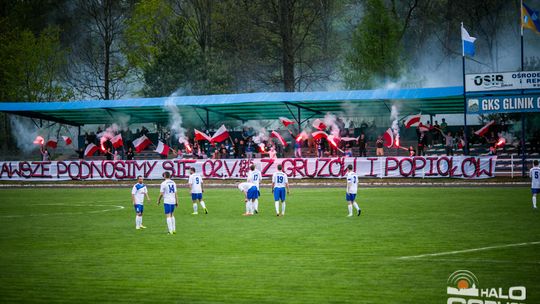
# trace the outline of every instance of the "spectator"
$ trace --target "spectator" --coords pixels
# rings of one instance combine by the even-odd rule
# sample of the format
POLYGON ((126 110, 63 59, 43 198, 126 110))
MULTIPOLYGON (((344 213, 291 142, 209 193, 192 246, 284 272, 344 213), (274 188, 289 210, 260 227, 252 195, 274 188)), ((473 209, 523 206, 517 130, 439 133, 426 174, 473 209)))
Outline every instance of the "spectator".
POLYGON ((445 145, 446 155, 449 156, 453 156, 454 154, 453 148, 454 144, 454 139, 451 132, 448 132, 446 136, 442 131, 441 133, 443 136, 445 141, 445 145))
POLYGON ((367 155, 366 151, 367 147, 367 143, 365 138, 365 134, 363 133, 362 132, 358 140, 359 150, 359 156, 362 157, 366 157, 367 155))
POLYGON ((318 158, 321 158, 323 156, 324 152, 324 147, 322 141, 319 139, 317 139, 315 143, 317 151, 318 158))
POLYGON ((115 161, 120 160, 120 155, 118 154, 118 150, 115 150, 113 157, 113 158, 115 161))
POLYGON ((246 156, 246 148, 244 140, 240 140, 239 143, 239 151, 238 151, 240 159, 241 158, 245 158, 246 156))
POLYGON ((442 131, 442 132, 443 137, 446 132, 447 124, 444 117, 443 119, 442 117, 442 121, 440 125, 440 131, 442 131))
POLYGON ((384 141, 382 136, 380 136, 377 138, 376 145, 376 156, 384 156, 384 151, 383 147, 384 145, 384 141))
POLYGON ((112 148, 107 148, 105 152, 105 155, 107 160, 111 160, 113 159, 113 155, 111 149, 112 148))
POLYGON ((134 153, 132 147, 129 147, 127 152, 126 155, 126 159, 129 160, 133 160, 134 158, 134 153))
POLYGON ((253 158, 254 148, 254 144, 251 138, 249 138, 245 148, 245 152, 246 156, 248 159, 252 159, 253 158))
POLYGON ((232 146, 233 150, 233 154, 234 158, 240 158, 240 143, 238 138, 236 138, 233 140, 233 144, 232 146))
POLYGON ((49 161, 50 159, 50 155, 47 149, 42 146, 41 145, 40 152, 42 157, 42 161, 49 161))
POLYGON ((441 127, 440 126, 438 123, 438 121, 436 120, 433 126, 432 132, 433 142, 434 145, 440 143, 440 136, 439 131, 441 127))
POLYGON ((277 157, 277 153, 274 147, 272 146, 269 151, 268 154, 269 154, 269 158, 272 159, 276 159, 277 157))
POLYGON ((410 158, 411 157, 416 155, 416 152, 413 146, 409 146, 408 150, 410 158))
POLYGON ((419 132, 419 135, 417 145, 418 155, 421 156, 425 156, 425 150, 426 142, 425 133, 423 132, 419 132))
POLYGON ((220 155, 220 159, 226 159, 228 158, 228 154, 229 154, 226 146, 224 145, 226 144, 221 144, 219 151, 220 155))
POLYGON ((294 146, 295 152, 295 158, 302 158, 302 143, 301 139, 300 141, 295 140, 294 146))
POLYGON ((84 159, 84 150, 81 148, 80 148, 77 150, 74 151, 78 154, 78 159, 84 159))

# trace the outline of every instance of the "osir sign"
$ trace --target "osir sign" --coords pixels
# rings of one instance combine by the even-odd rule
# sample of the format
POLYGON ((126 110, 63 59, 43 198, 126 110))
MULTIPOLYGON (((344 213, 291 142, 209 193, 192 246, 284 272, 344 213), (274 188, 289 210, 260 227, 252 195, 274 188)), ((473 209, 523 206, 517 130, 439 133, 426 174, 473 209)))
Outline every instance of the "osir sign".
POLYGON ((477 92, 490 91, 511 90, 536 89, 540 89, 540 71, 523 71, 521 72, 507 72, 499 73, 477 74, 470 74, 466 75, 466 92, 477 92))

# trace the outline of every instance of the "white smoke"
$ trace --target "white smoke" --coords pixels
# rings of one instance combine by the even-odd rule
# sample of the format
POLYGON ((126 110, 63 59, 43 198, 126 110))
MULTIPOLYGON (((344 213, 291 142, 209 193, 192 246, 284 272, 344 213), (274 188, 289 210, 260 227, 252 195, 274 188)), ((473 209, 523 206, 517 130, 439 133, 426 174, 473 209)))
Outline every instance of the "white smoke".
POLYGON ((28 154, 40 146, 33 143, 38 135, 41 136, 47 141, 48 135, 45 129, 41 129, 32 123, 32 119, 10 115, 9 116, 10 122, 12 135, 16 140, 17 146, 23 153, 28 154))
POLYGON ((334 114, 328 113, 327 113, 324 118, 323 121, 325 125, 330 128, 330 132, 332 136, 333 135, 337 137, 339 137, 340 133, 340 129, 338 124, 337 123, 337 118, 334 114))
POLYGON ((269 139, 269 134, 266 128, 262 125, 260 121, 252 120, 250 120, 244 124, 244 127, 252 128, 256 133, 255 137, 254 135, 253 137, 253 141, 258 144, 260 144, 269 139))
POLYGON ((177 136, 179 140, 179 143, 188 144, 188 138, 186 134, 186 130, 183 126, 183 119, 178 108, 174 102, 174 97, 179 96, 179 91, 173 93, 170 97, 165 100, 165 106, 168 111, 169 115, 169 128, 173 134, 177 136))
POLYGON ((399 125, 398 121, 399 117, 399 107, 397 104, 393 104, 391 108, 391 113, 390 120, 392 121, 392 125, 391 127, 393 131, 395 139, 398 140, 399 140, 400 135, 399 134, 399 125))

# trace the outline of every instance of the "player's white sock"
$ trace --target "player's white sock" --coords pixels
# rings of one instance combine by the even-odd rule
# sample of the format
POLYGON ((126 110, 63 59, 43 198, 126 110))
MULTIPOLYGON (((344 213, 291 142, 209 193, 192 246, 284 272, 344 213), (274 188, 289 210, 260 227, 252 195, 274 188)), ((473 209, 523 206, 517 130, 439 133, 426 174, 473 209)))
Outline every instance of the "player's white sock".
POLYGON ((204 201, 201 200, 200 203, 202 208, 205 209, 206 209, 206 207, 204 201))
POLYGON ((257 210, 258 212, 258 202, 259 204, 258 199, 255 199, 254 206, 254 210, 257 210))
POLYGON ((166 220, 167 220, 167 224, 169 233, 172 233, 172 227, 171 229, 172 223, 172 219, 169 217, 167 217, 166 220))
POLYGON ((286 203, 284 200, 282 203, 282 214, 285 214, 286 204, 286 203))
POLYGON ((279 214, 279 201, 275 201, 275 209, 277 214, 279 214))
POLYGON ((246 210, 246 214, 249 214, 250 212, 250 206, 251 202, 249 201, 246 202, 246 208, 245 206, 246 210))
POLYGON ((536 196, 533 196, 532 198, 533 208, 537 208, 536 201, 536 196))
POLYGON ((136 222, 135 220, 136 224, 136 228, 140 228, 139 220, 139 216, 136 216, 136 222))
POLYGON ((348 209, 349 215, 352 215, 353 207, 351 204, 348 204, 348 209))
POLYGON ((357 203, 358 202, 353 202, 353 205, 356 210, 359 210, 360 209, 357 203))
POLYGON ((198 210, 198 207, 197 203, 193 203, 193 210, 195 214, 198 210))
POLYGON ((171 226, 173 227, 171 227, 173 232, 176 231, 175 218, 173 215, 171 218, 171 226))

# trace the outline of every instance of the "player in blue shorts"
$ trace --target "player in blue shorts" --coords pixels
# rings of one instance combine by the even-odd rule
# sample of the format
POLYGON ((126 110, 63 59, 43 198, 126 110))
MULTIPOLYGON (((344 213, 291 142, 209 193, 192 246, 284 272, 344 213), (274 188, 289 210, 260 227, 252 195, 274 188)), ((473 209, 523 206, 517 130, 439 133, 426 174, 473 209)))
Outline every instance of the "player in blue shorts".
POLYGON ((143 204, 145 195, 149 201, 148 191, 146 186, 143 182, 143 176, 137 176, 138 182, 133 186, 132 191, 132 201, 136 214, 136 229, 138 230, 147 228, 142 225, 142 217, 144 208, 143 204))
POLYGON ((350 163, 347 168, 348 170, 347 175, 346 173, 347 185, 346 200, 348 204, 348 217, 353 217, 353 205, 357 212, 357 216, 360 216, 361 210, 355 200, 357 194, 358 184, 358 175, 353 171, 353 167, 350 163))
POLYGON ((285 200, 286 198, 286 194, 289 194, 289 185, 287 175, 281 170, 283 169, 281 164, 277 165, 278 172, 273 173, 272 180, 272 191, 274 195, 275 204, 276 216, 280 216, 279 208, 279 204, 280 200, 282 204, 281 216, 285 215, 286 204, 285 200))
POLYGON ((534 160, 533 163, 533 168, 530 169, 531 187, 532 197, 533 209, 537 209, 536 201, 537 199, 537 194, 540 193, 540 169, 538 160, 534 160))
POLYGON ((170 179, 170 172, 163 172, 163 177, 166 179, 161 183, 160 190, 160 194, 157 203, 159 205, 163 196, 163 200, 168 229, 168 234, 176 234, 174 213, 175 207, 178 207, 177 188, 175 182, 170 179))
POLYGON ((247 182, 243 182, 238 185, 238 189, 246 194, 245 195, 246 212, 242 215, 249 216, 253 215, 254 209, 254 204, 255 200, 257 200, 259 196, 259 192, 256 185, 253 183, 247 182))
POLYGON ((203 199, 203 191, 204 193, 203 184, 203 180, 200 174, 194 173, 196 172, 195 168, 190 168, 191 175, 189 176, 188 183, 191 189, 191 193, 193 208, 193 215, 198 215, 198 206, 197 202, 199 202, 205 213, 208 214, 208 211, 206 207, 205 202, 201 199, 203 199))

